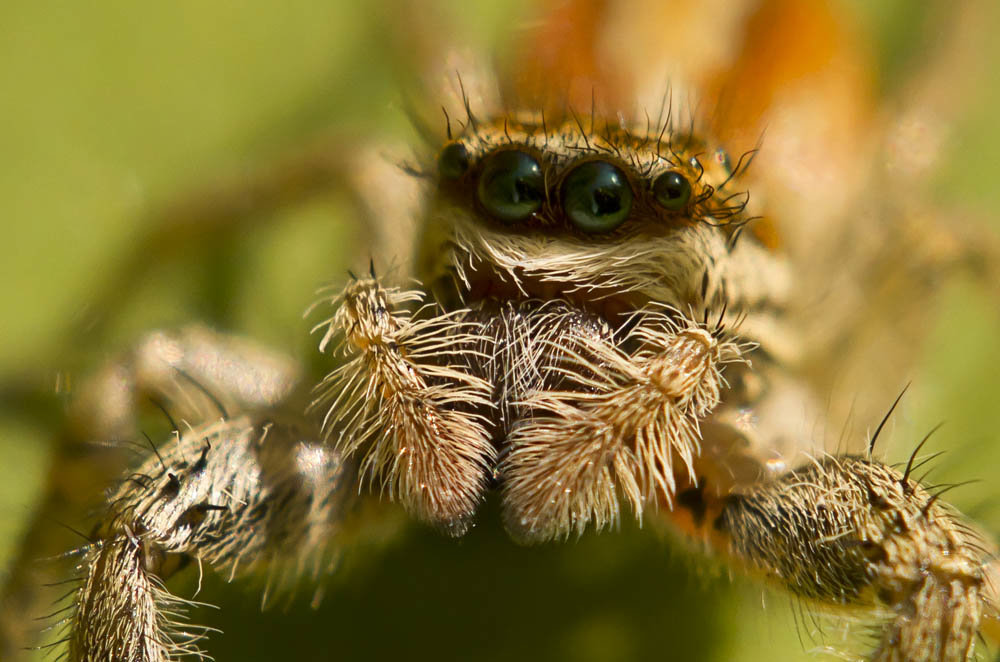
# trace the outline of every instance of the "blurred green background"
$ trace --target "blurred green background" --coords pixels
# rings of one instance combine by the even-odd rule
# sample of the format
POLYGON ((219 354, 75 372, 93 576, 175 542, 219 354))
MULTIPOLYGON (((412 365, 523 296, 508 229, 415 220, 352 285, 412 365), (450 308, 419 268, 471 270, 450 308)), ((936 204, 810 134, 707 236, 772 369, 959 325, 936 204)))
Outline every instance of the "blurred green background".
MULTIPOLYGON (((383 47, 394 4, 312 0, 143 3, 109 0, 91 3, 5 0, 0 6, 0 215, 8 252, 0 264, 0 380, 52 391, 109 357, 144 330, 202 319, 306 356, 314 350, 301 315, 317 286, 339 275, 353 232, 349 206, 340 193, 316 196, 221 241, 212 241, 119 286, 131 303, 96 346, 86 331, 94 288, 137 249, 143 225, 166 200, 221 176, 263 165, 321 132, 409 136, 397 91, 398 62, 383 47)), ((677 545, 627 524, 620 535, 587 536, 576 544, 524 549, 509 543, 491 506, 469 536, 456 542, 415 527, 367 561, 368 549, 349 554, 317 612, 303 603, 260 614, 254 588, 223 589, 211 577, 201 599, 222 605, 221 611, 202 610, 197 619, 227 632, 213 637, 208 649, 220 660, 355 659, 760 660, 806 659, 788 600, 694 563, 677 545)), ((1000 459, 1000 391, 994 383, 1000 367, 998 308, 974 282, 951 282, 894 437, 893 457, 906 456, 910 441, 942 419, 948 422, 929 449, 953 448, 942 461, 937 480, 981 478, 982 484, 955 493, 953 499, 1000 533, 1000 482, 994 469, 1000 459)), ((61 396, 45 408, 0 407, 0 569, 9 557, 40 490, 61 396)), ((956 133, 933 196, 993 216, 1000 203, 1000 130, 995 120, 1000 88, 984 76, 956 133)), ((888 90, 926 42, 928 10, 903 0, 876 3, 844 2, 876 44, 888 90)), ((493 1, 443 7, 470 40, 494 41, 525 7, 493 1)), ((984 72, 1000 70, 1000 49, 983 50, 984 72)))

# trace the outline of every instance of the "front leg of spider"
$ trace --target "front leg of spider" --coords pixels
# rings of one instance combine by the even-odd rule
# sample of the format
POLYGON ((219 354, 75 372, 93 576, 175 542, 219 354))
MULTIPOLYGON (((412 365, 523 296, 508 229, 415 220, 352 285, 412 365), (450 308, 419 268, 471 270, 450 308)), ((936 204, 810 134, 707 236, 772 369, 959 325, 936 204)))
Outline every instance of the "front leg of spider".
POLYGON ((478 340, 476 325, 465 320, 464 311, 441 313, 435 306, 407 307, 425 299, 420 291, 384 287, 373 273, 371 278, 355 280, 329 302, 335 309, 334 315, 316 328, 325 330, 321 351, 336 339, 345 362, 319 385, 320 396, 314 405, 327 411, 324 427, 329 438, 348 455, 362 452, 360 474, 405 506, 414 515, 455 535, 463 534, 487 488, 495 453, 486 429, 482 412, 491 408, 489 384, 466 370, 478 340))

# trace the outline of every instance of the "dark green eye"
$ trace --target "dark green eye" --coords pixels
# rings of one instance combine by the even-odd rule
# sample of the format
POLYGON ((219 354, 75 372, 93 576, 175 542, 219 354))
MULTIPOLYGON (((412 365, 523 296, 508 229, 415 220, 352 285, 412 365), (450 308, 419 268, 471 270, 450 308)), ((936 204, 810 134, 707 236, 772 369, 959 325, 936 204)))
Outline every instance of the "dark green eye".
POLYGON ((625 175, 619 168, 602 161, 592 161, 583 164, 571 171, 562 184, 562 200, 563 210, 576 227, 587 232, 608 232, 619 226, 627 217, 630 211, 633 199, 633 193, 625 175))
POLYGON ((477 193, 480 202, 488 212, 498 219, 507 222, 513 222, 525 219, 539 209, 544 198, 544 179, 541 166, 535 158, 521 151, 506 150, 494 153, 487 158, 479 178, 477 193))
POLYGON ((653 183, 653 193, 657 202, 667 210, 676 211, 682 210, 687 204, 691 195, 691 186, 688 180, 678 172, 668 171, 657 177, 653 183))
POLYGON ((450 180, 455 180, 460 178, 468 169, 470 165, 470 160, 468 152, 463 143, 455 142, 446 146, 441 152, 438 158, 438 168, 441 179, 450 180))

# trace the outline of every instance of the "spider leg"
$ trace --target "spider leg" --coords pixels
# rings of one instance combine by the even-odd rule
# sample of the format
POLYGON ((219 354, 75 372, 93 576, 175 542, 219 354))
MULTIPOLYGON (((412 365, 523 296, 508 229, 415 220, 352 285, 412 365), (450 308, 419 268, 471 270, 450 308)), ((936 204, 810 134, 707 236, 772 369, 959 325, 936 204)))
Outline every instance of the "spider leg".
POLYGON ((227 572, 230 579, 258 569, 268 573, 267 592, 305 573, 314 578, 330 566, 327 546, 348 507, 354 483, 352 471, 339 454, 317 438, 319 433, 297 418, 290 424, 280 416, 258 415, 233 418, 191 428, 163 446, 117 489, 89 544, 80 549, 80 587, 74 598, 75 609, 68 619, 69 659, 75 662, 117 659, 157 662, 185 655, 205 656, 197 644, 206 634, 203 628, 183 625, 184 613, 191 604, 170 594, 161 582, 192 560, 227 572))
POLYGON ((779 584, 785 589, 820 606, 872 614, 883 617, 876 635, 878 643, 867 659, 874 661, 943 662, 970 659, 984 618, 995 617, 995 590, 987 578, 996 550, 967 520, 938 498, 942 493, 923 486, 910 476, 869 457, 827 456, 758 486, 729 496, 713 521, 711 536, 740 565, 779 584))
MULTIPOLYGON (((44 586, 64 582, 64 569, 54 562, 38 562, 79 545, 80 539, 68 526, 91 516, 105 488, 119 478, 137 449, 134 440, 141 439, 145 428, 154 436, 160 420, 175 430, 180 421, 202 421, 221 418, 223 411, 236 412, 272 406, 287 397, 301 378, 297 364, 286 357, 251 342, 192 325, 179 330, 151 332, 133 347, 95 372, 75 390, 64 423, 53 446, 47 489, 37 506, 0 591, 0 657, 5 660, 20 660, 26 648, 34 644, 39 626, 37 618, 50 610, 51 591, 44 586)), ((151 451, 144 440, 139 451, 146 455, 151 451)))

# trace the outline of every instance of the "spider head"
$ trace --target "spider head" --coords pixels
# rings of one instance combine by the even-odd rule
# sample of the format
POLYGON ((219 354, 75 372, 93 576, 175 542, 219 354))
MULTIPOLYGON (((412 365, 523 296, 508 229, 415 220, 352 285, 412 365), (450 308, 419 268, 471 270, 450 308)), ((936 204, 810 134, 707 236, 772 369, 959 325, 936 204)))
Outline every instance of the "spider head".
POLYGON ((424 228, 418 261, 421 279, 430 284, 437 299, 453 306, 490 298, 505 300, 561 299, 614 323, 652 301, 680 309, 698 309, 728 286, 725 265, 747 218, 747 193, 735 189, 736 174, 722 151, 712 152, 706 142, 690 134, 679 136, 670 131, 638 134, 612 125, 588 130, 573 120, 551 128, 539 118, 528 117, 519 122, 509 118, 492 125, 472 124, 466 134, 446 144, 438 155, 438 186, 424 228))

